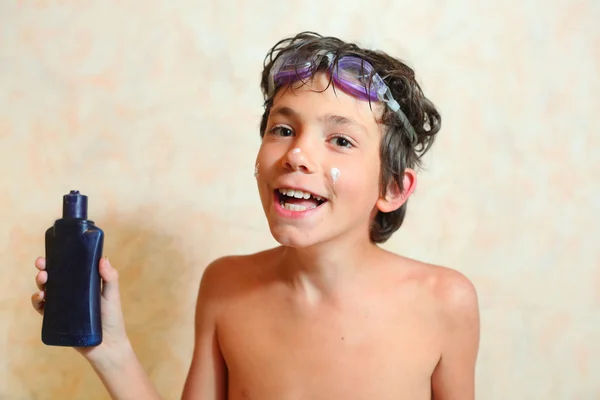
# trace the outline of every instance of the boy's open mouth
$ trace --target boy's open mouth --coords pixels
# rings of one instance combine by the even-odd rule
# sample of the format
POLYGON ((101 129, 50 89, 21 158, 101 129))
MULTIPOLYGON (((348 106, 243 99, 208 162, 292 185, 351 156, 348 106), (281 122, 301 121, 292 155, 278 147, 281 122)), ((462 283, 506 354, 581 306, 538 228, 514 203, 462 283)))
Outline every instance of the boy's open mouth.
POLYGON ((316 208, 328 200, 324 198, 311 193, 293 189, 285 188, 275 189, 275 197, 282 208, 292 211, 304 211, 316 208))

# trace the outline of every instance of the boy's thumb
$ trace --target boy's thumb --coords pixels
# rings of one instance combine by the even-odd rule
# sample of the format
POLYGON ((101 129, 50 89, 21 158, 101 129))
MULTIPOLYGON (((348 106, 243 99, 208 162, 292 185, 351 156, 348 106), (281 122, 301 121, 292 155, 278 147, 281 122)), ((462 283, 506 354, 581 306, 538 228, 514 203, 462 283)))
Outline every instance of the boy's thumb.
POLYGON ((100 261, 99 270, 100 275, 103 280, 103 295, 109 297, 118 295, 118 273, 116 269, 112 267, 107 257, 102 257, 100 261))

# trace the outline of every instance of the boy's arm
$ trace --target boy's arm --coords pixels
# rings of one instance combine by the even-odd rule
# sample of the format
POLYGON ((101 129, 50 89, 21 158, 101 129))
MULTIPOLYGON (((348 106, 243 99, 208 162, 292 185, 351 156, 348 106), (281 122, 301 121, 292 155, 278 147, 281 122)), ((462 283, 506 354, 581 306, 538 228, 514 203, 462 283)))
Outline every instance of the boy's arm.
POLYGON ((110 362, 101 362, 91 363, 92 367, 100 378, 112 399, 125 400, 145 399, 150 400, 162 400, 138 361, 133 349, 129 348, 121 351, 118 360, 114 360, 110 362))
POLYGON ((218 300, 219 286, 223 286, 220 270, 225 266, 226 259, 219 259, 207 267, 202 277, 196 306, 195 323, 195 341, 191 364, 185 384, 181 400, 225 400, 227 396, 227 369, 219 347, 216 331, 216 318, 218 310, 218 300))
POLYGON ((480 331, 480 321, 477 295, 474 287, 470 281, 457 271, 448 270, 440 285, 439 297, 445 319, 444 340, 441 357, 432 376, 432 399, 437 400, 475 400, 475 367, 479 345, 480 331))

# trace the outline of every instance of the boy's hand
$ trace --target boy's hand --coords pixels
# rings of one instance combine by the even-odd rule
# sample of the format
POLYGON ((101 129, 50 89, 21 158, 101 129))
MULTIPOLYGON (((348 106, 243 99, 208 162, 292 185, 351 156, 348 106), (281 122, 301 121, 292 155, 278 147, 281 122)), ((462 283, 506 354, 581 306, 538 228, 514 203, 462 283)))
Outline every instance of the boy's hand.
MULTIPOLYGON (((126 333, 121 306, 118 279, 118 272, 111 265, 108 259, 104 257, 99 261, 99 272, 103 282, 101 298, 101 313, 103 340, 100 345, 93 347, 80 347, 74 348, 80 353, 93 365, 99 367, 118 363, 121 358, 128 355, 131 350, 129 341, 126 333)), ((39 271, 35 280, 39 291, 33 294, 31 298, 33 308, 43 315, 45 298, 45 287, 48 277, 45 258, 40 257, 35 260, 35 266, 39 271)))

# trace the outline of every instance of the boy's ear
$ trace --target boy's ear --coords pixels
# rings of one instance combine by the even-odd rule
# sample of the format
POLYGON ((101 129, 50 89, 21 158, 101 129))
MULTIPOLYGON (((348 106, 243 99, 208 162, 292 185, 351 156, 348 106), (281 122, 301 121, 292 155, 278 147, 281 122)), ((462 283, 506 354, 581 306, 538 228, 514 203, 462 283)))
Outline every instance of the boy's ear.
POLYGON ((395 181, 391 181, 389 184, 385 195, 380 197, 377 201, 376 206, 380 211, 386 213, 394 211, 401 207, 408 199, 409 197, 414 191, 416 187, 416 173, 411 169, 407 168, 404 172, 402 180, 403 186, 403 191, 400 191, 400 189, 395 181))

